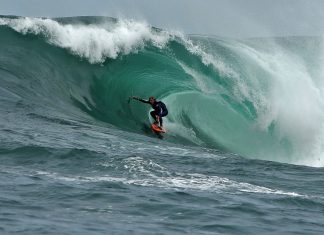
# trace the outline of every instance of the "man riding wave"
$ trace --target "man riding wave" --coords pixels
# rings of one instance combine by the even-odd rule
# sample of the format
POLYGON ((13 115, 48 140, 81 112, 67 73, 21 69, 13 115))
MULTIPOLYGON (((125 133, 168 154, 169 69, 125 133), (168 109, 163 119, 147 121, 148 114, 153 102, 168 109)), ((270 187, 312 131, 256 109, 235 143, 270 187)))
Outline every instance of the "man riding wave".
POLYGON ((146 103, 151 105, 154 110, 150 112, 150 114, 153 118, 155 120, 155 124, 159 124, 162 129, 163 129, 163 121, 162 117, 164 117, 168 115, 168 111, 165 104, 163 102, 159 101, 156 100, 154 96, 149 97, 149 100, 145 100, 138 97, 134 97, 134 95, 132 98, 141 102, 146 103))

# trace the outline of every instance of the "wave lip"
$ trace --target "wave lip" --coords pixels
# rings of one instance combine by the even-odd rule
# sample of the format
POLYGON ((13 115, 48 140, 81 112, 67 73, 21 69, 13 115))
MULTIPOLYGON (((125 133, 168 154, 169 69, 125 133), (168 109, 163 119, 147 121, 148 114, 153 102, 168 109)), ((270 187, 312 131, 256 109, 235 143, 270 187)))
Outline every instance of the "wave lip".
POLYGON ((81 24, 61 24, 53 19, 30 18, 26 17, 16 19, 0 18, 0 25, 8 26, 18 32, 24 34, 29 34, 40 35, 46 38, 48 42, 56 46, 67 49, 77 56, 88 59, 90 63, 103 63, 107 58, 111 59, 115 59, 120 55, 125 55, 143 48, 147 43, 151 43, 157 47, 163 47, 169 40, 171 35, 164 31, 159 32, 153 29, 147 24, 143 22, 138 22, 130 20, 119 20, 113 24, 109 22, 98 24, 85 25, 81 24))

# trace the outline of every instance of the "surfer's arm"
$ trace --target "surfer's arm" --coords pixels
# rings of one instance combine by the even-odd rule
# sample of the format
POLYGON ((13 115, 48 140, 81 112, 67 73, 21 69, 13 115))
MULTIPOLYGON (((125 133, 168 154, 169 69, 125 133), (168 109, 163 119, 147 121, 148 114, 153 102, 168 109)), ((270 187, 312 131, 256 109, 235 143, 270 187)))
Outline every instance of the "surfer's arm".
POLYGON ((150 102, 146 100, 142 99, 138 97, 134 97, 134 95, 132 98, 139 101, 144 103, 148 103, 149 105, 150 102))

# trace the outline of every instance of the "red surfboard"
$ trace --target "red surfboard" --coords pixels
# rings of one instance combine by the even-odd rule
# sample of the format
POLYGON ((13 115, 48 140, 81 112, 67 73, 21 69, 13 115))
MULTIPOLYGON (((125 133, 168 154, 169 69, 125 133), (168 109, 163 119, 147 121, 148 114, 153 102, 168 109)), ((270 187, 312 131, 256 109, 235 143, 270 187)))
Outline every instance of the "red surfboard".
POLYGON ((152 131, 156 133, 166 133, 166 131, 162 128, 158 126, 158 125, 153 123, 151 126, 152 131))

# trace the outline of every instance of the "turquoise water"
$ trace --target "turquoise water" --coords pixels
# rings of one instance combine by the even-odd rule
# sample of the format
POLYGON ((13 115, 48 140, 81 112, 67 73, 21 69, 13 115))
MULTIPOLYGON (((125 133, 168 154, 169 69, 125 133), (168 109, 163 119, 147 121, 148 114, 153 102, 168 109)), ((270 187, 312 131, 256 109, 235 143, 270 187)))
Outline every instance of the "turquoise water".
POLYGON ((323 124, 324 119, 322 69, 324 39, 317 37, 257 38, 238 40, 199 35, 189 35, 152 28, 144 22, 95 17, 80 17, 57 19, 1 17, 0 22, 0 132, 0 208, 0 230, 2 234, 249 234, 322 234, 324 226, 323 153, 323 124), (133 95, 145 98, 153 95, 167 104, 170 114, 164 119, 167 132, 161 140, 149 130, 149 107, 135 101, 128 102, 128 97, 133 95))

